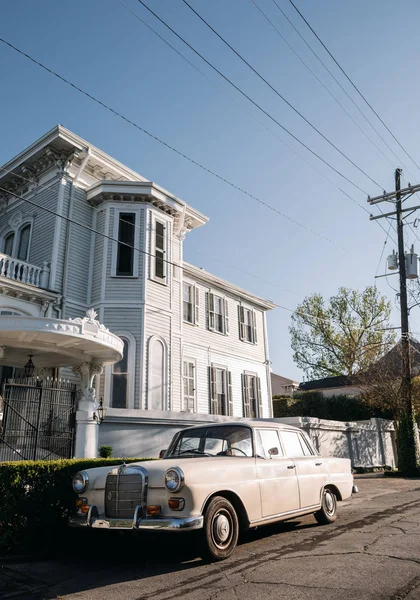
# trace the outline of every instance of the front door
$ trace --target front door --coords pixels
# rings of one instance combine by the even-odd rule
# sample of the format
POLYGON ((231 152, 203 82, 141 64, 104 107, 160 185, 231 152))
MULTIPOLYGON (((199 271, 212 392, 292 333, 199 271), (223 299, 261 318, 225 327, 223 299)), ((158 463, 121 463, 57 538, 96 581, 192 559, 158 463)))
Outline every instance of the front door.
POLYGON ((300 509, 298 483, 294 461, 284 456, 280 443, 277 429, 260 428, 256 430, 257 459, 256 457, 257 476, 259 480, 261 498, 262 518, 276 515, 300 509))

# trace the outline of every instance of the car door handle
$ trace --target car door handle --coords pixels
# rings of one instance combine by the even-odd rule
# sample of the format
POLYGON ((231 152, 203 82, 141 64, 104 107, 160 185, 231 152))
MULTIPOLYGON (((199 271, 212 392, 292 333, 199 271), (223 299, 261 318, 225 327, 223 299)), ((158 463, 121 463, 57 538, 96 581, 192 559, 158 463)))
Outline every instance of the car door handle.
POLYGON ((315 465, 318 466, 322 465, 322 462, 316 462, 315 465))
POLYGON ((290 469, 294 469, 295 467, 295 465, 288 465, 287 468, 290 469))

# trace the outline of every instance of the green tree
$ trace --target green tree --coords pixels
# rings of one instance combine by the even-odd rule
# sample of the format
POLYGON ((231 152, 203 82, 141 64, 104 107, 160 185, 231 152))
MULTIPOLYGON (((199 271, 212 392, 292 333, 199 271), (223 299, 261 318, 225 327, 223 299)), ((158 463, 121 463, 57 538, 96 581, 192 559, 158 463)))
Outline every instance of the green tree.
POLYGON ((327 303, 320 294, 314 294, 306 298, 298 307, 292 317, 292 323, 289 329, 295 363, 312 379, 341 375, 353 375, 368 368, 389 350, 395 342, 395 333, 388 331, 391 308, 390 301, 380 294, 375 286, 369 286, 362 292, 342 287, 327 303))

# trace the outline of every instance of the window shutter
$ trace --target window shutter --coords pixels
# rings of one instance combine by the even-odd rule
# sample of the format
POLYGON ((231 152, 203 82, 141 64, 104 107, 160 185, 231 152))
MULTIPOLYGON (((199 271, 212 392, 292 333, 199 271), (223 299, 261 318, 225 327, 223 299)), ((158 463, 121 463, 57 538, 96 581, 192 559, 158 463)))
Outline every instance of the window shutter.
POLYGON ((239 337, 243 342, 244 336, 243 326, 244 320, 244 310, 242 306, 240 305, 238 305, 238 309, 239 329, 239 337))
POLYGON ((243 413, 245 418, 249 418, 250 416, 250 408, 247 381, 247 376, 243 373, 241 374, 242 382, 243 406, 243 413))
POLYGON ((256 319, 256 315, 255 311, 252 311, 252 315, 253 331, 253 343, 256 344, 257 342, 257 332, 256 319))
POLYGON ((224 316, 225 328, 224 333, 227 334, 229 333, 229 320, 228 305, 228 301, 225 297, 224 301, 224 305, 225 311, 224 316))
POLYGON ((199 290, 197 286, 194 286, 194 303, 195 301, 194 308, 194 324, 198 326, 199 320, 199 290))
POLYGON ((263 413, 262 401, 261 386, 261 382, 260 377, 256 377, 257 392, 258 410, 258 417, 262 419, 263 413))
POLYGON ((227 396, 228 400, 228 413, 226 413, 230 416, 233 416, 233 403, 232 388, 232 384, 231 373, 232 372, 228 371, 226 372, 227 378, 228 388, 228 392, 227 396))
POLYGON ((214 303, 214 297, 212 293, 208 292, 207 294, 208 304, 208 327, 210 330, 214 330, 215 326, 214 303))
POLYGON ((210 403, 210 414, 218 414, 218 410, 216 392, 216 372, 215 368, 209 366, 209 381, 210 403))

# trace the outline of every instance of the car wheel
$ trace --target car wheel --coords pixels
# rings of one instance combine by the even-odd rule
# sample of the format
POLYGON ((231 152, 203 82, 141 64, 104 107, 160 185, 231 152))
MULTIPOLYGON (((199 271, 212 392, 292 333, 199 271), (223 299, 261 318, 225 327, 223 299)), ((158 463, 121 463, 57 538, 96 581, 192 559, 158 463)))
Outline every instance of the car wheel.
POLYGON ((228 558, 233 552, 237 544, 239 532, 239 527, 238 518, 235 509, 229 501, 222 497, 214 497, 209 504, 204 516, 204 541, 203 556, 211 560, 220 561, 228 558))
POLYGON ((314 514, 316 519, 319 524, 329 524, 335 521, 337 517, 337 500, 336 496, 332 490, 326 487, 323 491, 323 495, 321 509, 314 514))

